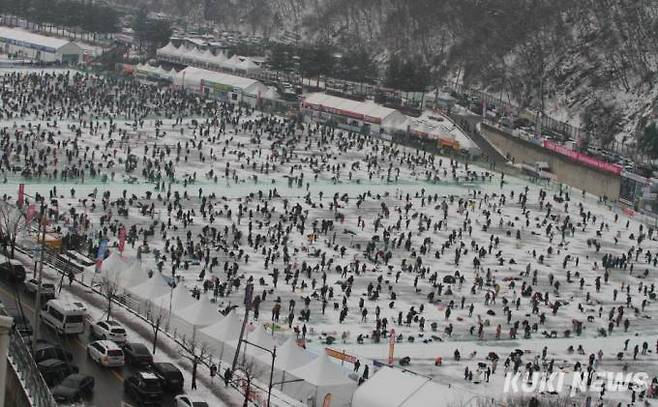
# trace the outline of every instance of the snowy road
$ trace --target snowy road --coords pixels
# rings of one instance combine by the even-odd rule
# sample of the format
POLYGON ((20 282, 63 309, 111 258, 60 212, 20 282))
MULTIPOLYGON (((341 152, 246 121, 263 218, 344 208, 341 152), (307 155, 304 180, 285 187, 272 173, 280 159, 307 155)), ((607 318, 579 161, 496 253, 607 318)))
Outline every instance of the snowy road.
MULTIPOLYGON (((126 399, 123 392, 123 380, 131 375, 134 371, 132 367, 114 368, 104 368, 89 359, 86 354, 86 347, 89 342, 89 332, 76 336, 68 336, 60 337, 51 329, 42 325, 40 338, 58 345, 72 353, 73 357, 73 364, 79 368, 81 373, 90 375, 95 378, 95 389, 92 397, 85 406, 92 407, 118 407, 123 401, 131 405, 131 401, 126 399)), ((16 297, 20 296, 24 314, 30 321, 33 327, 35 326, 34 313, 34 297, 23 293, 22 285, 16 286, 3 281, 0 285, 0 300, 5 306, 10 314, 18 313, 18 307, 16 297)), ((174 407, 173 396, 169 395, 162 400, 162 407, 174 407)))

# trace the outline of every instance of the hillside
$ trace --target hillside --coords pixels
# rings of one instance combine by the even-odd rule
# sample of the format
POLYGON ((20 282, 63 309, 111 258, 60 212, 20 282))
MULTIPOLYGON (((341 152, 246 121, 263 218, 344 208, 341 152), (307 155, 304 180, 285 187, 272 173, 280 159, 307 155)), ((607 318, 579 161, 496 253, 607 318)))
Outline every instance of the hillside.
POLYGON ((586 127, 607 142, 644 126, 647 117, 652 117, 657 93, 653 86, 657 71, 658 3, 650 0, 318 0, 143 0, 151 10, 175 12, 197 19, 203 16, 214 21, 219 28, 247 30, 273 38, 293 33, 311 42, 331 43, 344 49, 362 43, 383 59, 392 53, 403 55, 419 55, 433 67, 437 82, 442 79, 459 80, 469 85, 484 88, 520 105, 538 108, 543 104, 545 110, 556 117, 586 127))

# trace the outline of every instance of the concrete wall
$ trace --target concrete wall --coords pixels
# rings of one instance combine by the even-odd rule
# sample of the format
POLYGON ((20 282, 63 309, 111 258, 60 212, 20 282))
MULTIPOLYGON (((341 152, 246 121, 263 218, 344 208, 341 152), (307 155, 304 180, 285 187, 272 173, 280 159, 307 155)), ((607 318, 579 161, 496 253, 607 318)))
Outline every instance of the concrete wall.
POLYGON ((23 387, 11 363, 7 363, 6 387, 5 400, 5 407, 31 407, 31 404, 26 395, 23 387))
POLYGON ((545 149, 541 146, 516 137, 495 127, 481 123, 481 133, 484 138, 499 149, 504 154, 508 154, 515 159, 515 163, 533 163, 537 161, 548 162, 551 172, 555 174, 560 182, 598 196, 607 196, 609 200, 617 200, 619 196, 620 184, 620 177, 609 173, 579 164, 557 153, 545 149))

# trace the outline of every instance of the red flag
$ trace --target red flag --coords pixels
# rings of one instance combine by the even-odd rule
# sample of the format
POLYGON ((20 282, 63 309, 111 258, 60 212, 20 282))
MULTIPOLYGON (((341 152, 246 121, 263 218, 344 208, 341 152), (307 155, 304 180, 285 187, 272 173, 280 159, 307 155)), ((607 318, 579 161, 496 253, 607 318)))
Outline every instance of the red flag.
POLYGON ((26 215, 26 220, 29 225, 36 215, 36 206, 33 202, 32 204, 28 205, 26 215))
POLYGON ((119 230, 119 239, 118 250, 122 255, 125 247, 125 243, 127 235, 126 230, 124 226, 121 226, 119 230))

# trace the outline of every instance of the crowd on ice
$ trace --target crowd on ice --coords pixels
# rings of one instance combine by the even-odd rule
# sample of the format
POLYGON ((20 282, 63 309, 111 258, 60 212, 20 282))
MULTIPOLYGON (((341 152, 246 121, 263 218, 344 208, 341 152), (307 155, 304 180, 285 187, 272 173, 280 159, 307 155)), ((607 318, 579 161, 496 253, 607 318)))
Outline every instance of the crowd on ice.
MULTIPOLYGON (((540 186, 448 158, 313 123, 265 114, 246 107, 211 101, 173 89, 70 72, 30 73, 18 71, 1 75, 2 177, 5 183, 26 182, 45 197, 67 243, 75 245, 74 233, 87 234, 79 249, 93 257, 99 241, 106 238, 116 247, 120 225, 126 228, 129 251, 141 258, 145 266, 191 288, 190 296, 210 295, 223 312, 241 303, 246 283, 254 283, 253 319, 284 335, 295 335, 312 348, 341 343, 361 359, 354 369, 364 381, 372 372, 373 352, 358 349, 380 349, 381 361, 394 328, 398 362, 441 380, 456 381, 476 391, 491 381, 502 383, 504 372, 575 371, 590 379, 598 369, 646 370, 653 378, 648 388, 629 387, 625 394, 585 394, 590 405, 614 401, 624 405, 653 398, 656 387, 658 344, 653 327, 658 230, 615 213, 592 197, 566 187, 540 186), (623 337, 624 346, 608 340, 623 337), (477 351, 470 351, 472 342, 480 343, 477 351)), ((14 188, 6 187, 4 199, 15 200, 14 188)))

